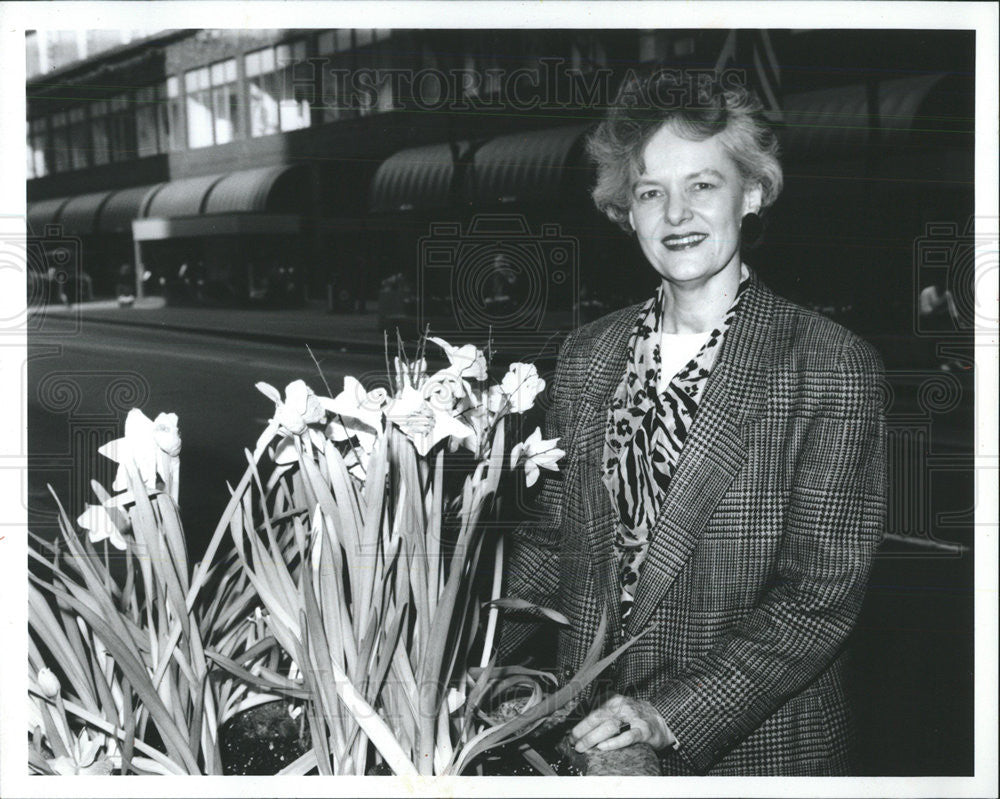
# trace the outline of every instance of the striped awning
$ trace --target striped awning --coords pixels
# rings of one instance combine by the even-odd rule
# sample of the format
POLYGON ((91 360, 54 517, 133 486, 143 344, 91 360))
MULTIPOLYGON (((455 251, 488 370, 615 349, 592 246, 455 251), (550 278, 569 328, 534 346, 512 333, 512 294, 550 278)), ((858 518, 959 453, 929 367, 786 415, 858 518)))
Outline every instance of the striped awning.
MULTIPOLYGON (((946 95, 949 102, 957 102, 953 96, 961 87, 948 87, 949 75, 938 73, 908 78, 880 81, 872 94, 864 83, 785 96, 783 111, 784 122, 779 132, 784 157, 793 161, 825 161, 863 157, 868 147, 894 148, 918 142, 924 134, 961 133, 962 119, 936 109, 939 104, 936 95, 946 95)), ((971 126, 971 118, 965 122, 971 126)))
POLYGON ((193 216, 203 213, 208 196, 215 185, 225 178, 225 175, 216 174, 182 179, 163 184, 149 199, 143 217, 152 218, 167 218, 193 216))
POLYGON ((476 151, 473 159, 474 187, 471 192, 473 201, 482 205, 579 201, 586 202, 587 197, 585 189, 590 180, 591 170, 583 157, 583 136, 592 127, 588 124, 572 125, 501 136, 488 142, 476 151))
POLYGON ((151 195, 165 184, 160 183, 124 189, 114 192, 101 209, 98 218, 98 229, 101 233, 122 234, 131 235, 132 221, 143 216, 145 205, 151 195))
POLYGON ((226 175, 210 189, 203 210, 205 214, 243 212, 275 213, 304 212, 303 201, 310 196, 308 183, 309 169, 302 164, 272 166, 239 171, 226 175))
POLYGON ((70 198, 63 197, 32 202, 27 203, 27 229, 28 235, 37 236, 45 236, 45 226, 57 224, 59 215, 63 208, 68 203, 70 198))
POLYGON ((446 143, 402 150, 394 154, 380 165, 372 181, 369 199, 369 208, 375 213, 443 208, 451 204, 454 173, 454 165, 451 147, 446 143))
POLYGON ((80 195, 70 198, 60 213, 59 221, 65 235, 84 236, 94 234, 97 230, 97 220, 102 207, 112 194, 111 190, 80 195))

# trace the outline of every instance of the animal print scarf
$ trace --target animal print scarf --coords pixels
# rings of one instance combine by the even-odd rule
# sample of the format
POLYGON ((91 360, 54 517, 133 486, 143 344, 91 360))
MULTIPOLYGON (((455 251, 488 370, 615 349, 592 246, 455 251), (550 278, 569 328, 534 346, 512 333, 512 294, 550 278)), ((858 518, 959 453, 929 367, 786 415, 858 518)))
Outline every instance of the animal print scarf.
POLYGON ((631 358, 624 377, 612 400, 606 431, 603 478, 618 513, 614 542, 619 568, 622 620, 627 620, 632 608, 636 587, 649 544, 649 536, 714 363, 742 296, 750 284, 749 271, 742 265, 739 289, 721 324, 713 329, 696 355, 681 368, 662 392, 658 391, 662 321, 665 297, 662 286, 642 310, 628 345, 631 358))

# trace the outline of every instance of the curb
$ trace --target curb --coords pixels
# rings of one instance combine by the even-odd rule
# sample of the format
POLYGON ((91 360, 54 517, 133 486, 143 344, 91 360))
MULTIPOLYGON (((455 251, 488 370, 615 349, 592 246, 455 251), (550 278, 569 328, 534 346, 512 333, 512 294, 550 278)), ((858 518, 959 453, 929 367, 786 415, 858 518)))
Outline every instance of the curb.
POLYGON ((167 322, 112 318, 96 315, 84 315, 82 321, 102 324, 165 330, 256 342, 281 346, 313 346, 339 349, 343 351, 370 354, 383 354, 385 350, 383 342, 368 342, 360 340, 335 339, 323 336, 311 336, 215 328, 210 328, 167 322))

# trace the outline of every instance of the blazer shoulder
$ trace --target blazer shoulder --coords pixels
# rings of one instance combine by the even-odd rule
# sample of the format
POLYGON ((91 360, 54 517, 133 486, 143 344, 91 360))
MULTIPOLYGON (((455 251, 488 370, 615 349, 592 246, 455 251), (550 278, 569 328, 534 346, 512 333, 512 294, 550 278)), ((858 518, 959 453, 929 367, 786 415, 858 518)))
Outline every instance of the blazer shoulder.
POLYGON ((884 369, 882 359, 876 348, 862 337, 820 313, 775 295, 775 317, 780 320, 781 334, 778 338, 784 342, 792 362, 799 367, 825 370, 840 368, 881 373, 884 369))
POLYGON ((604 315, 571 331, 564 342, 564 350, 566 354, 577 354, 582 350, 590 352, 598 342, 606 341, 608 337, 631 327, 636 321, 644 303, 638 303, 604 315))
POLYGON ((581 391, 596 380, 600 383, 601 376, 607 377, 608 365, 615 363, 621 358, 643 302, 607 314, 570 332, 562 343, 556 369, 556 393, 561 396, 578 397, 581 391))

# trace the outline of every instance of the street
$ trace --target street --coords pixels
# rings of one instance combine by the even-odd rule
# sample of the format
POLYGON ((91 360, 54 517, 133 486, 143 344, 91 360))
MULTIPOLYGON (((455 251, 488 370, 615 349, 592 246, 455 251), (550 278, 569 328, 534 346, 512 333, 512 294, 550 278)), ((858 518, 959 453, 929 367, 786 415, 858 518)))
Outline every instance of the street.
MULTIPOLYGON (((28 346, 29 525, 33 532, 50 537, 56 532, 55 506, 45 485, 50 482, 73 519, 82 511, 82 502, 93 501, 88 482, 94 477, 110 488, 115 465, 95 452, 102 442, 121 435, 128 408, 138 405, 151 419, 161 412, 177 412, 183 442, 180 503, 184 525, 193 553, 206 543, 228 500, 227 482, 236 483, 245 467, 244 449, 252 449, 273 410, 273 404, 253 386, 258 381, 268 382, 283 391, 286 384, 300 377, 321 393, 324 384, 306 347, 278 347, 228 338, 135 327, 112 326, 88 322, 79 334, 60 339, 54 352, 52 344, 33 341, 28 346)), ((340 392, 344 374, 359 376, 385 373, 384 358, 325 350, 313 350, 333 393, 340 392)))

